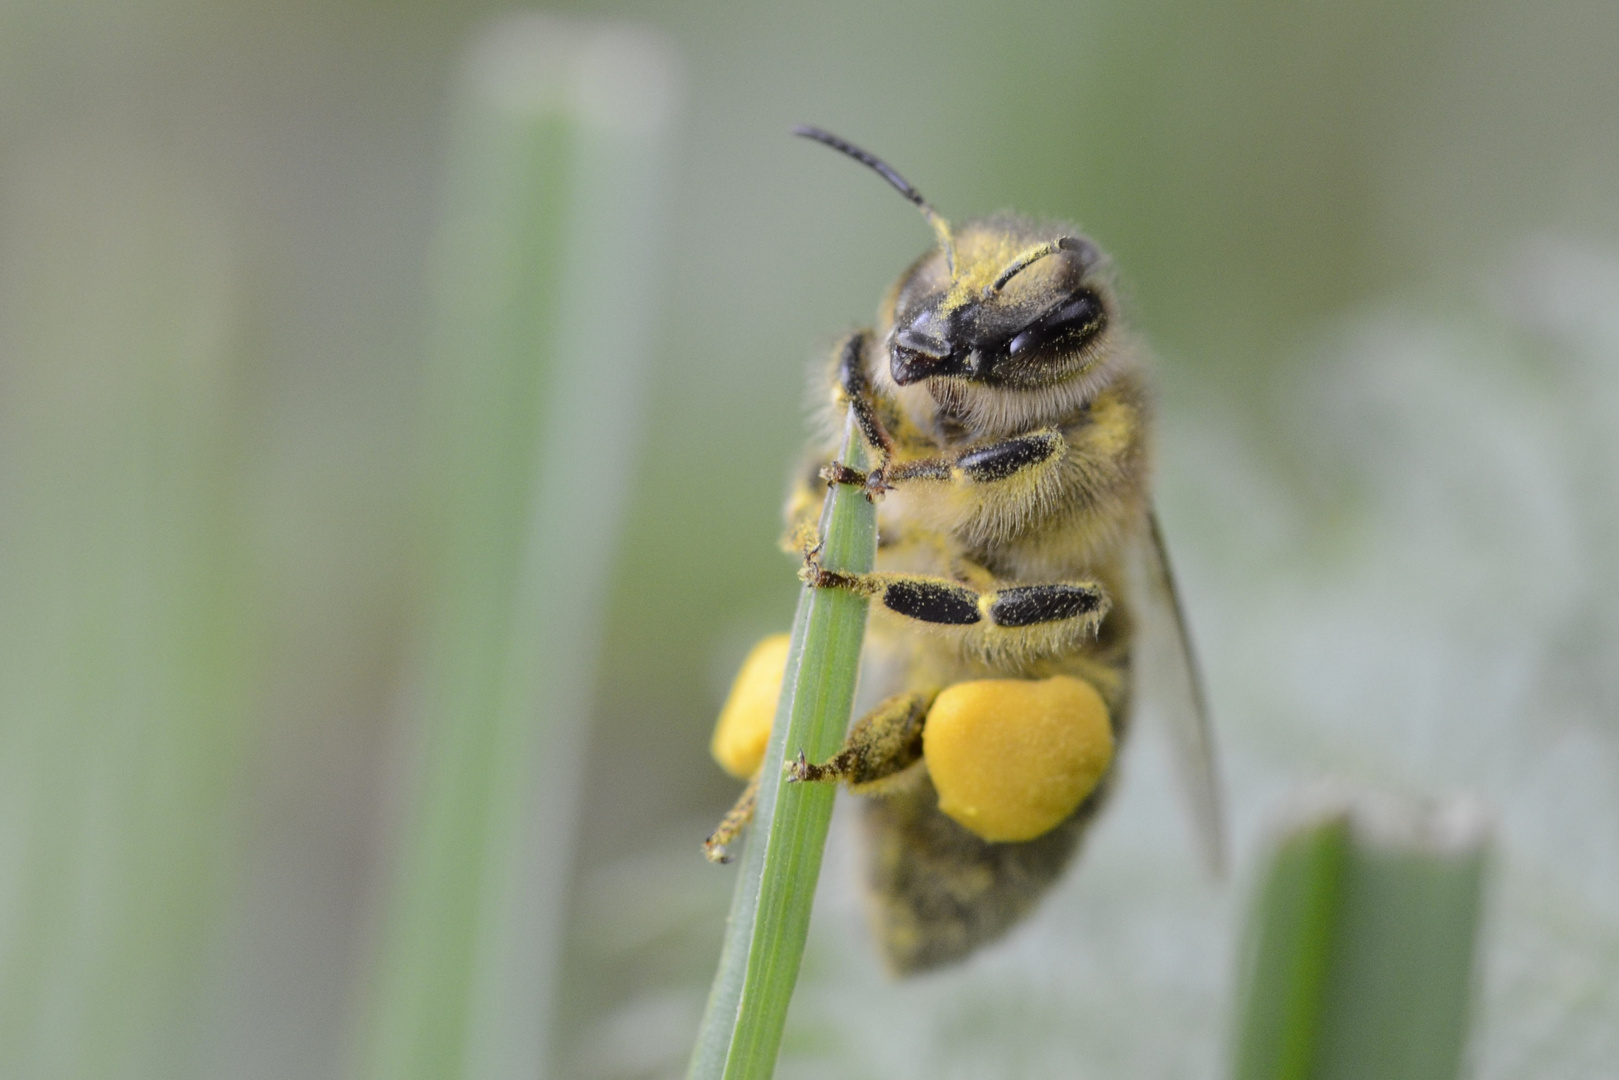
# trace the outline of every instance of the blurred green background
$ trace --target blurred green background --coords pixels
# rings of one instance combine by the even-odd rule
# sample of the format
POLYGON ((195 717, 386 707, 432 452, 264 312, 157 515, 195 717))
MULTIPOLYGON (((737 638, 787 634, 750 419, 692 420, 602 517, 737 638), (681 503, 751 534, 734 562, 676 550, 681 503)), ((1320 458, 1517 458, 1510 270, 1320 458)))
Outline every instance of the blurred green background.
MULTIPOLYGON (((1153 732, 1132 748, 1123 791, 1083 865, 1026 929, 959 971, 904 986, 885 982, 863 941, 847 823, 839 819, 782 1063, 787 1076, 1216 1076, 1222 1069, 1236 916, 1265 821, 1297 785, 1327 774, 1414 794, 1472 792, 1499 821, 1474 1069, 1484 1077, 1600 1077, 1619 1053, 1619 175, 1619 7, 1587 1, 1204 5, 1172 0, 948 6, 891 2, 782 6, 692 2, 562 5, 559 15, 640 24, 660 34, 681 65, 656 227, 616 257, 652 261, 620 303, 652 320, 642 408, 596 436, 631 455, 628 510, 614 556, 570 858, 552 1071, 582 1078, 680 1075, 714 964, 730 882, 696 847, 736 792, 706 757, 707 731, 735 664, 757 634, 786 628, 797 582, 774 546, 785 475, 805 432, 807 369, 929 241, 924 223, 875 178, 785 133, 813 121, 883 154, 952 218, 1008 207, 1077 221, 1117 259, 1136 320, 1161 356, 1160 501, 1207 670, 1231 788, 1239 872, 1222 887, 1200 880, 1153 732)), ((420 521, 430 422, 435 244, 455 167, 454 100, 469 41, 505 4, 9 2, 0 7, 0 1076, 317 1078, 357 1071, 414 771, 410 698, 432 558, 420 521)))

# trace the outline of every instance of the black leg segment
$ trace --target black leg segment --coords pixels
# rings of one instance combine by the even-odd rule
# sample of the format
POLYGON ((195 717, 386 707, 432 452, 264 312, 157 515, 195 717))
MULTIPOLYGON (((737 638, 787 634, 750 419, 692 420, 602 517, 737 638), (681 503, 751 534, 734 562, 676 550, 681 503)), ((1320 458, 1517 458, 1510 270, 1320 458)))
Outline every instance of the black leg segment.
POLYGON ((991 619, 997 626, 1015 628, 1064 621, 1095 613, 1106 603, 1105 593, 1099 587, 1086 585, 1044 584, 1003 589, 996 592, 989 611, 991 619))
POLYGON ((993 482, 1007 479, 1023 469, 1045 462, 1058 452, 1062 444, 1061 436, 1048 432, 1009 439, 967 452, 957 460, 957 465, 966 477, 976 482, 993 482))
POLYGON ((923 579, 900 579, 889 582, 881 597, 884 605, 899 614, 924 622, 945 625, 968 625, 980 622, 982 618, 978 606, 978 593, 972 589, 942 581, 923 579))
POLYGON ((848 401, 861 432, 868 445, 885 460, 892 455, 894 447, 876 412, 869 380, 865 370, 865 350, 868 338, 864 331, 852 334, 843 344, 839 362, 839 383, 848 401))
POLYGON ((1104 587, 1091 581, 1014 586, 984 593, 959 582, 943 578, 897 574, 852 574, 826 570, 818 564, 817 551, 808 551, 800 579, 817 588, 842 588, 875 598, 896 614, 937 626, 970 627, 981 623, 987 631, 1013 630, 1069 622, 1095 628, 1110 606, 1104 587))

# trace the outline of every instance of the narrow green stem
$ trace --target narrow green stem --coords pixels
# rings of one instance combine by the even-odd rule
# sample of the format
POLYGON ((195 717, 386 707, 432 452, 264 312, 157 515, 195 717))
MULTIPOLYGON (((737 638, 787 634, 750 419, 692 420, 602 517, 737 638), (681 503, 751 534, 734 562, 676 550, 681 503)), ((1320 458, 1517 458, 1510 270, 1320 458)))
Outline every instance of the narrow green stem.
MULTIPOLYGON (((771 1077, 803 951, 835 790, 830 784, 782 784, 784 762, 801 751, 812 761, 824 760, 839 749, 852 709, 868 601, 848 591, 805 587, 800 596, 777 716, 764 761, 756 814, 742 860, 720 961, 688 1074, 690 1080, 751 1080, 771 1077)), ((858 489, 840 485, 831 490, 821 520, 822 564, 829 570, 868 572, 875 552, 875 510, 858 489)), ((864 448, 851 422, 846 431, 841 459, 857 469, 866 466, 864 448)))

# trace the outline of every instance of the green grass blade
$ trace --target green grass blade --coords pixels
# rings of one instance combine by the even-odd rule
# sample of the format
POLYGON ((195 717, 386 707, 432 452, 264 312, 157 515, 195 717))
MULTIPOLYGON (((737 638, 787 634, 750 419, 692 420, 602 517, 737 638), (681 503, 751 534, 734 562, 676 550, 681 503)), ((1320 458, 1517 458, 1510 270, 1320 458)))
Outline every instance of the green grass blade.
POLYGON ((0 764, 0 1076, 173 1080, 197 1074, 195 1036, 208 1011, 207 994, 242 811, 241 742, 251 715, 257 614, 241 495, 243 435, 237 404, 241 309, 236 244, 207 190, 162 154, 65 135, 50 153, 29 160, 1 200, 10 272, 0 284, 0 764))
MULTIPOLYGON (((852 707, 868 605, 867 599, 843 590, 817 590, 806 586, 800 596, 778 714, 764 760, 756 815, 743 854, 723 949, 688 1074, 691 1080, 761 1080, 772 1075, 804 947, 835 791, 829 784, 782 784, 783 764, 802 750, 812 762, 826 759, 840 748, 852 707)), ((841 485, 831 491, 822 520, 822 562, 829 570, 870 571, 875 551, 875 509, 858 490, 841 485)), ((850 424, 841 459, 856 468, 865 467, 864 449, 850 424)))
POLYGON ((638 430, 640 375, 652 330, 657 201, 676 72, 663 44, 639 32, 522 15, 493 23, 475 45, 465 66, 439 277, 439 334, 427 397, 434 426, 427 481, 435 539, 430 568, 434 581, 420 675, 421 734, 411 817, 404 834, 361 1069, 372 1080, 537 1077, 547 1069, 549 1021, 571 853, 572 818, 607 577, 638 430))
POLYGON ((1348 822, 1340 816, 1286 836, 1277 849, 1255 914, 1259 946, 1252 960, 1237 1077, 1273 1080, 1296 1080, 1310 1076, 1320 1034, 1319 1015, 1325 995, 1335 923, 1339 916, 1343 874, 1350 841, 1348 822))
POLYGON ((1338 807, 1283 837, 1254 913, 1234 1076, 1242 1080, 1455 1080, 1461 1067, 1475 973, 1473 960, 1485 857, 1485 833, 1475 812, 1455 806, 1425 812, 1404 804, 1377 802, 1338 807))

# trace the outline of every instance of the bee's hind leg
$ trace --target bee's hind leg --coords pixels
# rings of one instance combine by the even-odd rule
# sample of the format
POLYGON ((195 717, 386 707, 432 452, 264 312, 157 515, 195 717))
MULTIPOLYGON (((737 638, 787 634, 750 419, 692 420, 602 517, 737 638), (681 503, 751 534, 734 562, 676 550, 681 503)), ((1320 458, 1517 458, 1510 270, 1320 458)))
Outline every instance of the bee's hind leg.
POLYGON ((791 782, 845 782, 854 793, 879 794, 885 782, 921 758, 923 725, 934 694, 908 693, 886 699, 859 720, 851 729, 841 750, 824 764, 809 764, 802 755, 787 767, 786 779, 791 782))
POLYGON ((703 843, 704 856, 712 863, 728 863, 730 859, 727 849, 736 839, 754 816, 760 784, 760 774, 755 772, 740 796, 723 818, 715 830, 703 843))
MULTIPOLYGON (((885 700, 853 726, 841 751, 823 765, 809 764, 800 752, 799 759, 788 766, 785 777, 788 782, 823 781, 847 783, 852 791, 867 794, 879 793, 884 782, 922 757, 922 728, 933 694, 901 694, 885 700)), ((760 785, 760 772, 755 773, 738 799, 703 845, 704 855, 713 863, 729 862, 728 848, 753 818, 760 785)))

